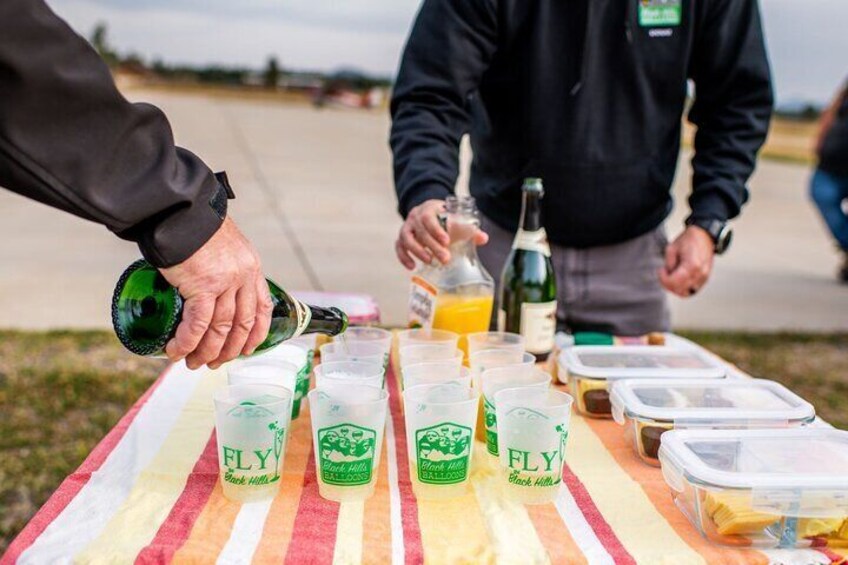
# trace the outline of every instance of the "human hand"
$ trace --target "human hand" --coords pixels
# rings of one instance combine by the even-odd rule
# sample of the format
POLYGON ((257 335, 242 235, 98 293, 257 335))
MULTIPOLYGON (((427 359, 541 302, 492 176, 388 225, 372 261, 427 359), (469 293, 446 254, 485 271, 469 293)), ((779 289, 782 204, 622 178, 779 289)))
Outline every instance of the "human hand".
MULTIPOLYGON (((444 212, 445 206, 444 201, 431 199, 417 206, 411 210, 402 226, 395 244, 396 254, 399 260, 407 269, 412 270, 415 266, 414 257, 425 263, 429 263, 435 258, 444 264, 450 261, 450 253, 448 247, 450 243, 450 238, 439 222, 438 215, 444 212)), ((488 234, 478 229, 474 235, 474 244, 479 245, 485 245, 488 241, 488 234)))
POLYGON ((687 227, 681 235, 665 249, 665 265, 659 272, 660 282, 667 290, 681 297, 688 297, 697 293, 706 283, 711 272, 715 253, 715 245, 713 239, 706 230, 694 225, 687 227))
POLYGON ((174 337, 166 346, 166 353, 171 361, 185 360, 191 370, 207 364, 212 370, 242 354, 249 355, 263 342, 269 330, 273 305, 257 252, 230 218, 226 218, 216 233, 188 259, 178 265, 160 270, 167 281, 177 288, 184 301, 183 316, 174 337))

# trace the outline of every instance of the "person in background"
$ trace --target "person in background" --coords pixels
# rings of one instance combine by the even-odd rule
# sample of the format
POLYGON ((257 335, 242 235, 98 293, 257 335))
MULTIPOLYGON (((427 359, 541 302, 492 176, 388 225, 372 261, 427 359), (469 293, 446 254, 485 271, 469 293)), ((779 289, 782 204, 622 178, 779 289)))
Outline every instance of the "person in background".
POLYGON ((448 238, 437 219, 445 198, 453 192, 458 170, 458 146, 463 135, 469 132, 473 155, 469 188, 483 214, 480 259, 492 274, 500 273, 519 221, 522 177, 541 177, 544 182, 543 223, 552 245, 552 258, 558 279, 559 325, 575 331, 600 331, 627 336, 669 329, 666 290, 685 298, 700 291, 711 274, 714 255, 725 251, 731 239, 727 221, 737 216, 748 197, 746 185, 770 122, 773 95, 757 0, 624 0, 613 2, 586 0, 424 0, 404 52, 391 103, 395 189, 404 222, 395 245, 399 262, 411 269, 416 261, 448 261, 448 238), (687 102, 687 80, 695 83, 695 100, 688 117, 697 127, 694 143, 691 213, 681 234, 668 246, 662 225, 673 205, 670 193, 680 147, 681 118, 687 102))
POLYGON ((811 182, 810 192, 813 199, 841 252, 842 256, 837 279, 843 283, 848 283, 848 215, 845 205, 848 200, 848 80, 827 109, 822 113, 816 147, 818 163, 811 182))
POLYGON ((109 70, 92 47, 40 0, 3 0, 0 4, 0 185, 14 192, 103 225, 120 237, 137 243, 143 255, 185 297, 184 316, 166 352, 171 360, 185 359, 189 368, 215 367, 243 353, 248 355, 264 340, 270 325, 272 303, 257 252, 227 215, 227 200, 232 194, 224 174, 214 174, 197 156, 175 145, 170 125, 161 110, 147 104, 131 104, 117 91, 109 70))

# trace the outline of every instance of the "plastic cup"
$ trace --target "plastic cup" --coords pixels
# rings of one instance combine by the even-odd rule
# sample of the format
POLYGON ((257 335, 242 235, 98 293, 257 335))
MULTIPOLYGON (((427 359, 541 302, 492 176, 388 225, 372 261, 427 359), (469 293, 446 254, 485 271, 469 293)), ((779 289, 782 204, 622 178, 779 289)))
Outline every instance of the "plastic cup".
POLYGON ((355 327, 350 327, 342 334, 333 338, 333 341, 337 343, 358 344, 373 344, 380 348, 384 355, 383 367, 387 366, 391 349, 393 336, 390 331, 381 328, 371 327, 357 326, 355 327))
POLYGON ((463 352, 454 346, 440 345, 411 345, 399 349, 399 359, 402 373, 404 367, 414 364, 433 362, 451 361, 458 366, 462 365, 463 359, 463 352))
MULTIPOLYGON (((309 377, 312 370, 312 350, 307 346, 293 343, 290 341, 279 345, 255 357, 258 360, 279 360, 294 364, 298 367, 297 384, 293 390, 294 394, 292 412, 292 418, 296 419, 299 415, 302 401, 309 389, 310 382, 309 377)), ((309 342, 309 336, 302 336, 298 339, 306 338, 309 342)), ((314 343, 315 338, 313 334, 310 339, 314 343)))
POLYGON ((361 361, 380 364, 385 366, 385 354, 381 346, 375 343, 347 341, 335 341, 324 344, 319 348, 322 362, 345 361, 361 361))
POLYGON ((551 380, 550 374, 536 368, 532 365, 512 365, 484 370, 481 376, 481 388, 483 399, 487 451, 492 455, 499 456, 498 425, 496 411, 496 393, 503 389, 525 387, 548 390, 551 380))
POLYGON ((445 362, 422 363, 409 365, 404 369, 403 384, 405 390, 413 387, 425 385, 447 384, 450 383, 462 385, 467 388, 471 388, 471 377, 470 372, 466 367, 459 365, 458 367, 453 361, 445 362))
POLYGON ((293 392, 283 386, 264 384, 243 384, 228 386, 216 393, 214 397, 216 430, 220 479, 224 495, 229 499, 244 502, 256 501, 271 498, 279 491, 286 445, 288 440, 293 392))
POLYGON ((420 498, 444 498, 464 495, 467 491, 473 444, 473 432, 478 404, 478 392, 459 383, 421 385, 405 390, 403 394, 410 472, 414 494, 420 498))
POLYGON ((365 500, 373 494, 377 476, 388 404, 388 394, 385 390, 366 385, 350 383, 341 384, 331 383, 323 387, 314 389, 308 395, 310 407, 319 494, 326 499, 339 502, 365 500))
POLYGON ((502 349, 518 351, 523 353, 525 350, 525 338, 519 334, 507 332, 479 332, 466 335, 469 357, 479 351, 495 349, 502 349))
POLYGON ((522 350, 510 349, 485 349, 471 354, 469 360, 474 386, 479 387, 480 375, 486 370, 500 367, 521 365, 522 366, 532 366, 536 364, 536 359, 533 355, 522 350))
POLYGON ((411 345, 441 345, 453 348, 457 347, 459 338, 459 334, 445 330, 418 328, 398 332, 398 344, 399 350, 411 345))
POLYGON ((382 364, 373 362, 351 361, 333 361, 317 365, 314 369, 317 388, 333 384, 337 385, 360 384, 383 389, 384 377, 384 372, 382 364))
MULTIPOLYGON (((298 383, 300 368, 293 364, 281 359, 274 359, 257 357, 232 362, 227 369, 229 385, 264 384, 282 386, 289 390, 294 392, 298 383)), ((296 418, 296 414, 292 413, 291 418, 296 418)))
MULTIPOLYGON (((532 354, 508 348, 486 349, 471 354, 469 358, 472 375, 472 385, 480 391, 480 376, 484 370, 505 366, 516 365, 534 366, 536 359, 532 354)), ((476 433, 477 440, 486 441, 486 428, 484 419, 485 411, 483 404, 483 397, 481 393, 481 405, 478 411, 478 419, 476 433)))
POLYGON ((500 472, 507 497, 526 504, 540 504, 554 501, 561 489, 564 458, 573 398, 567 394, 556 390, 528 387, 502 389, 495 394, 497 418, 500 472))

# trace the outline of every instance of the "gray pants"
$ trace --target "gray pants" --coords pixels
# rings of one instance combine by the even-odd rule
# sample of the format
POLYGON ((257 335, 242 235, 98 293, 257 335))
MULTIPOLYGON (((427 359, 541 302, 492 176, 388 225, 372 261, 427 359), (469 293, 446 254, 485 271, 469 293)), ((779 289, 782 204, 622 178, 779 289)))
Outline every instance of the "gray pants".
MULTIPOLYGON (((659 281, 657 273, 664 263, 663 255, 667 241, 664 229, 661 225, 656 230, 623 243, 577 250, 551 244, 551 256, 557 277, 558 297, 558 329, 573 331, 597 331, 623 336, 635 336, 657 331, 669 331, 670 317, 666 294, 659 281)), ((490 236, 489 244, 477 249, 482 262, 499 285, 500 275, 515 236, 482 215, 482 227, 490 236)))

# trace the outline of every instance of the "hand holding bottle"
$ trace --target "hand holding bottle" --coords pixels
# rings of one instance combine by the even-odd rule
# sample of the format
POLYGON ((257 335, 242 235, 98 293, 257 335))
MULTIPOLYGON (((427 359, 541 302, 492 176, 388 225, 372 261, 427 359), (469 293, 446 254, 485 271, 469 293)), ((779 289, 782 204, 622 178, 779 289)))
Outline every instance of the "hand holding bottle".
POLYGON ((196 369, 207 363, 212 369, 242 354, 249 355, 267 337, 273 306, 258 254, 231 219, 227 218, 210 240, 183 263, 160 270, 165 279, 178 290, 184 301, 184 314, 173 339, 167 344, 166 353, 173 362, 185 358, 188 368, 196 369))
MULTIPOLYGON (((445 211, 445 203, 441 200, 431 199, 413 208, 410 212, 401 228, 395 247, 396 253, 399 260, 407 269, 411 270, 415 268, 414 257, 427 264, 431 263, 434 258, 443 264, 450 262, 450 253, 448 247, 451 239, 439 221, 439 215, 445 211)), ((478 229, 474 237, 474 242, 478 247, 488 242, 488 234, 478 229)))

